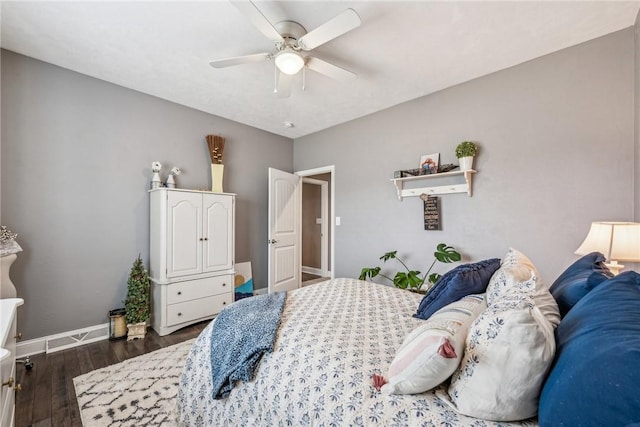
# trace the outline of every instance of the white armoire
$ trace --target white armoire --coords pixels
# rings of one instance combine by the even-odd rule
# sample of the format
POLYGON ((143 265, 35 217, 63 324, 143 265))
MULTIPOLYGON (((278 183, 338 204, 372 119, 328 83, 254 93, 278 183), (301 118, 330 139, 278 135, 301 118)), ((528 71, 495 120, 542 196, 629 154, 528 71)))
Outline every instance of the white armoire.
POLYGON ((234 300, 234 244, 235 194, 215 193, 191 190, 162 188, 150 190, 150 275, 152 283, 152 327, 162 336, 194 323, 212 318, 234 300))

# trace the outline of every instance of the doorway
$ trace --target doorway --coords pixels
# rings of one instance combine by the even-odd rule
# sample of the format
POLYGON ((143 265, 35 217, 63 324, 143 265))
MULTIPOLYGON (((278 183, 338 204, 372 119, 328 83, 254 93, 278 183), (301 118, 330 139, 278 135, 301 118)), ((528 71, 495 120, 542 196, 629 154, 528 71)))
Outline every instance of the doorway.
POLYGON ((302 178, 302 218, 301 222, 302 228, 302 263, 301 268, 303 284, 309 281, 328 277, 328 245, 329 233, 328 229, 329 205, 328 198, 329 192, 328 187, 329 179, 328 174, 302 178))
POLYGON ((334 217, 334 166, 325 167, 296 172, 295 174, 302 177, 302 229, 301 268, 302 286, 308 285, 333 278, 333 265, 334 259, 333 255, 334 217))

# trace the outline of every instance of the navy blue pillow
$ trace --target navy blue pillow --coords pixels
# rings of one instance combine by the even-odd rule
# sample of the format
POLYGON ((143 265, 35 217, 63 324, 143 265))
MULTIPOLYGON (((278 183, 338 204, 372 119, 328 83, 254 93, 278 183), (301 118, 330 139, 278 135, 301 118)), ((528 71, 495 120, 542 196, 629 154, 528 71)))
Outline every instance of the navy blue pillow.
POLYGON ((551 286, 549 290, 557 302, 561 316, 564 317, 574 305, 590 291, 594 286, 607 279, 614 276, 604 264, 605 259, 604 255, 598 252, 593 252, 584 256, 575 262, 562 273, 551 286), (594 275, 588 283, 588 279, 593 273, 594 275))
POLYGON ((639 391, 640 377, 640 274, 631 271, 623 273, 600 284, 577 303, 562 321, 556 331, 556 358, 542 391, 539 403, 539 426, 623 426, 640 422, 640 395, 639 391))
POLYGON ((468 295, 481 293, 485 292, 492 275, 500 266, 500 259, 493 258, 481 261, 476 263, 459 265, 442 276, 425 296, 421 302, 414 317, 420 318, 426 320, 439 309, 468 295))

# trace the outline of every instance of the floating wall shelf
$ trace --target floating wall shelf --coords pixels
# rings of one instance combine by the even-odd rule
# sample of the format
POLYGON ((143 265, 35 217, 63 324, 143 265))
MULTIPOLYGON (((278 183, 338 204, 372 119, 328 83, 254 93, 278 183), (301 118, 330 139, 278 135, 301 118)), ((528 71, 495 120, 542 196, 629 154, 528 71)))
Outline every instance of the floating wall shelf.
POLYGON ((390 179, 396 187, 398 198, 401 202, 404 197, 419 196, 423 194, 432 195, 437 195, 458 193, 462 193, 466 192, 470 198, 472 195, 472 176, 477 172, 474 170, 467 170, 465 171, 456 171, 425 175, 414 176, 390 179), (405 182, 424 180, 434 180, 439 178, 452 177, 455 176, 464 176, 465 183, 460 184, 435 186, 428 186, 419 188, 403 189, 405 182))

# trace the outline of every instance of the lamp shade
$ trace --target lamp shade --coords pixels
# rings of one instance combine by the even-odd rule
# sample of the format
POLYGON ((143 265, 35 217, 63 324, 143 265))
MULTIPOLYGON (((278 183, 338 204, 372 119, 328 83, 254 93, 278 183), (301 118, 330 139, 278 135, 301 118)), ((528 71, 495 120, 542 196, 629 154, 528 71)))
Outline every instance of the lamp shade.
POLYGON ((289 48, 277 54, 275 58, 275 63, 279 70, 283 73, 290 75, 294 75, 304 67, 305 62, 301 55, 289 48))
POLYGON ((640 261, 640 223, 628 222, 593 222, 587 236, 575 253, 581 255, 585 255, 594 251, 601 252, 609 261, 625 261, 636 262, 640 261))

